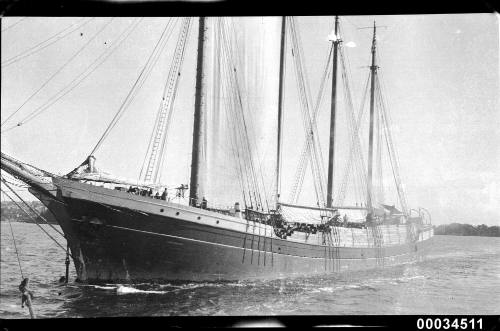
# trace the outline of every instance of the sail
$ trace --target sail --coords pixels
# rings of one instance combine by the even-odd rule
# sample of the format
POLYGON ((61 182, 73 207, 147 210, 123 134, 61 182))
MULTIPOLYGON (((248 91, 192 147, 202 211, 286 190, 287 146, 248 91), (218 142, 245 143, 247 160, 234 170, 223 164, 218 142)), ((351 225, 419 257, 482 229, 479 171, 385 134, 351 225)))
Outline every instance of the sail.
POLYGON ((206 62, 215 64, 209 67, 208 80, 213 83, 209 90, 207 106, 206 168, 204 172, 206 177, 205 190, 207 199, 215 205, 233 205, 236 201, 255 207, 257 203, 266 210, 271 197, 274 178, 276 117, 279 58, 279 18, 223 18, 211 18, 209 24, 213 38, 209 46, 211 59, 206 62))

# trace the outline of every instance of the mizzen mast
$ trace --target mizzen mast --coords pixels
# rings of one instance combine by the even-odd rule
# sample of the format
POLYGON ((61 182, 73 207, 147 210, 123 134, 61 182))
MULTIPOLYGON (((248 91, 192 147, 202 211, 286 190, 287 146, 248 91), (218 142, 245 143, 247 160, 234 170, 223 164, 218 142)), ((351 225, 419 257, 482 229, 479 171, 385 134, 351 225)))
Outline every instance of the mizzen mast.
POLYGON ((370 115, 369 138, 369 143, 368 166, 367 196, 367 205, 369 212, 372 208, 372 188, 373 190, 372 181, 373 155, 373 142, 374 112, 374 97, 376 76, 378 68, 376 64, 376 26, 374 20, 372 47, 371 51, 372 55, 372 62, 370 67, 371 73, 371 79, 370 102, 370 115))
POLYGON ((334 49, 333 50, 332 81, 332 91, 331 108, 330 129, 329 152, 328 174, 327 191, 327 206, 328 208, 332 207, 333 197, 334 164, 335 150, 335 128, 336 106, 337 78, 338 47, 341 41, 339 37, 339 18, 337 15, 335 18, 335 28, 334 37, 332 41, 334 49))
POLYGON ((202 155, 203 123, 205 119, 204 99, 205 95, 204 77, 205 77, 204 61, 205 41, 205 23, 206 17, 200 17, 199 22, 198 47, 196 83, 195 103, 193 132, 192 155, 191 167, 189 204, 192 206, 197 206, 200 199, 200 174, 202 155))

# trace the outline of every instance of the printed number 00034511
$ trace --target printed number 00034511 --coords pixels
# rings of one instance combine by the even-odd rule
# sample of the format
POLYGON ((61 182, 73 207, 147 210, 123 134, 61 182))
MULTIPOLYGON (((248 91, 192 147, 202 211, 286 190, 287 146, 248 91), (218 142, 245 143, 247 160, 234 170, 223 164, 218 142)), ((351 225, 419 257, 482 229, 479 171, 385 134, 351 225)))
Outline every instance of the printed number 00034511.
POLYGON ((452 329, 459 330, 464 330, 468 329, 473 330, 482 330, 483 328, 482 318, 477 318, 479 319, 472 318, 468 320, 467 318, 456 318, 452 319, 444 318, 428 318, 424 319, 420 317, 417 321, 417 328, 420 330, 424 329, 429 330, 437 330, 441 329, 445 330, 452 329))

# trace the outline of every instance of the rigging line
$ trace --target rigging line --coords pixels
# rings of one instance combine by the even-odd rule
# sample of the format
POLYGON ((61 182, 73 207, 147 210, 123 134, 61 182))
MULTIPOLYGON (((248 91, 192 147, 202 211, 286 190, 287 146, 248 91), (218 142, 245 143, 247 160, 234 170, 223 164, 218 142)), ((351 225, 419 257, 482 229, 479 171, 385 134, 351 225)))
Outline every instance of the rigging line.
POLYGON ((248 160, 246 163, 248 171, 250 171, 249 175, 253 184, 254 197, 259 204, 257 206, 262 206, 262 201, 260 195, 258 182, 255 173, 254 164, 251 150, 249 134, 248 129, 243 110, 243 105, 241 97, 241 91, 238 84, 238 80, 236 74, 236 69, 234 66, 234 58, 231 56, 232 54, 228 45, 227 33, 222 33, 223 41, 227 41, 222 46, 226 46, 226 50, 228 54, 226 59, 233 70, 230 70, 232 75, 229 75, 229 79, 230 83, 234 92, 234 102, 238 103, 235 108, 240 114, 239 118, 241 121, 235 122, 240 125, 241 130, 237 130, 242 136, 242 140, 243 146, 246 150, 246 154, 244 154, 248 160), (255 191, 257 191, 258 199, 255 195, 255 191), (223 37, 226 36, 226 39, 223 37))
MULTIPOLYGON (((14 186, 21 188, 29 188, 30 186, 25 184, 16 178, 9 174, 9 177, 13 177, 8 179, 12 180, 10 181, 5 180, 8 182, 8 183, 14 186), (17 183, 15 182, 16 180, 17 182, 17 183)), ((8 174, 6 171, 5 174, 8 174)), ((26 190, 21 190, 24 191, 26 190)))
MULTIPOLYGON (((136 88, 131 94, 130 98, 127 100, 125 100, 123 105, 124 109, 127 109, 130 105, 137 94, 142 87, 146 80, 149 76, 154 66, 158 60, 160 55, 166 44, 170 35, 169 35, 165 41, 163 43, 160 48, 160 51, 155 54, 150 66, 148 67, 147 68, 143 76, 139 82, 136 88)), ((112 123, 110 130, 114 128, 118 121, 121 117, 123 115, 124 111, 120 113, 118 117, 114 123, 112 123)), ((170 30, 171 34, 172 30, 170 30)))
POLYGON ((13 116, 20 110, 23 108, 26 103, 27 103, 36 95, 58 74, 75 58, 104 30, 115 18, 111 18, 104 26, 85 43, 79 50, 70 57, 68 61, 67 61, 52 75, 33 93, 25 100, 21 106, 20 106, 9 116, 1 123, 2 126, 13 116))
MULTIPOLYGON (((255 186, 254 195, 256 190, 259 202, 262 209, 263 209, 262 199, 260 194, 260 190, 259 186, 261 184, 264 191, 264 200, 265 200, 267 209, 269 210, 267 195, 264 184, 262 174, 261 175, 262 182, 263 183, 259 183, 256 173, 255 168, 255 163, 253 159, 252 147, 252 143, 256 139, 252 139, 255 135, 253 132, 251 124, 252 124, 251 117, 247 121, 245 118, 242 96, 236 69, 235 67, 237 63, 234 62, 234 52, 237 52, 237 47, 236 40, 233 48, 235 49, 234 51, 230 48, 229 56, 229 60, 232 67, 234 67, 234 71, 232 75, 231 75, 233 87, 236 91, 235 99, 237 99, 239 107, 235 108, 240 111, 240 113, 244 131, 243 131, 245 139, 243 140, 246 144, 245 146, 248 150, 248 155, 249 161, 248 165, 250 169, 253 182, 255 186)), ((234 27, 231 23, 233 34, 233 36, 235 32, 234 27)), ((228 44, 227 38, 225 46, 228 47, 227 42, 228 44)), ((226 28, 229 29, 229 28, 226 23, 226 28)), ((227 35, 230 32, 226 32, 227 35)))
MULTIPOLYGON (((24 279, 24 277, 22 269, 19 255, 15 238, 13 230, 10 219, 9 217, 6 217, 8 221, 12 237, 15 249, 16 257, 17 255, 17 260, 21 275, 22 279, 24 279)), ((2 189, 2 193, 4 193, 5 195, 5 193, 2 189)), ((10 196, 9 199, 10 197, 12 201, 12 199, 10 196)))
POLYGON ((377 97, 377 102, 381 110, 380 113, 383 123, 384 133, 392 171, 399 199, 404 212, 406 213, 406 203, 404 193, 400 187, 401 183, 399 175, 399 166, 397 158, 392 141, 390 129, 391 124, 386 111, 382 95, 380 82, 377 76, 377 97))
POLYGON ((293 50, 295 50, 295 54, 294 58, 295 66, 294 66, 299 90, 299 94, 302 107, 301 106, 303 124, 306 131, 306 136, 309 132, 314 135, 312 140, 306 140, 312 147, 310 156, 312 161, 311 163, 311 167, 317 202, 323 202, 323 190, 319 165, 318 167, 317 146, 317 137, 314 137, 315 128, 311 120, 309 112, 309 101, 305 84, 304 79, 303 63, 301 57, 301 50, 298 46, 297 34, 295 27, 293 18, 289 18, 290 22, 289 26, 292 37, 292 55, 294 54, 293 50))
MULTIPOLYGON (((364 163, 361 151, 361 148, 359 140, 359 132, 361 125, 361 120, 364 113, 366 97, 368 92, 370 74, 369 74, 366 81, 364 91, 357 118, 357 121, 353 116, 354 110, 350 97, 350 92, 347 96, 347 99, 350 100, 349 105, 352 112, 348 112, 349 118, 348 124, 351 131, 350 148, 349 158, 345 168, 343 179, 337 196, 336 205, 342 205, 345 198, 347 181, 349 180, 350 171, 355 154, 359 154, 359 162, 355 162, 355 170, 360 171, 360 178, 364 178, 364 163)), ((340 58, 341 58, 343 82, 346 86, 343 93, 347 94, 350 90, 347 84, 347 73, 345 69, 344 54, 341 47, 340 58)))
POLYGON ((73 32, 87 24, 96 18, 91 18, 87 20, 82 19, 66 28, 40 43, 21 53, 6 60, 1 63, 1 67, 6 67, 25 58, 38 52, 55 43, 61 40, 73 32), (66 33, 63 33, 70 28, 71 30, 66 33), (74 25, 78 25, 75 28, 71 29, 74 25), (53 41, 48 41, 54 38, 56 39, 53 41), (42 46, 46 42, 50 43, 42 46), (63 34, 62 36, 58 37, 59 34, 63 34))
POLYGON ((390 123, 388 117, 383 100, 382 94, 380 90, 380 82, 377 78, 377 87, 379 102, 382 112, 381 112, 383 120, 384 126, 384 130, 390 162, 392 169, 396 187, 402 208, 404 213, 407 214, 407 203, 405 194, 404 189, 401 182, 401 177, 399 171, 399 165, 397 153, 395 149, 390 130, 390 123))
POLYGON ((1 30, 1 32, 4 32, 10 29, 18 24, 28 18, 29 17, 25 17, 21 18, 21 19, 17 21, 13 24, 1 30))
POLYGON ((123 111, 128 107, 135 96, 137 89, 137 85, 139 90, 142 85, 141 80, 144 82, 149 74, 151 70, 148 68, 152 68, 158 59, 159 55, 157 57, 156 55, 161 53, 169 38, 171 34, 170 32, 165 39, 165 34, 172 20, 173 19, 169 19, 161 35, 149 57, 129 92, 110 123, 96 145, 92 150, 89 155, 93 155, 96 151, 102 144, 123 114, 123 111), (161 50, 157 52, 158 48, 161 50), (159 45, 164 44, 161 46, 159 45))
MULTIPOLYGON (((297 201, 301 188, 303 182, 309 159, 307 156, 310 152, 308 149, 309 145, 307 141, 312 139, 312 135, 308 133, 307 138, 303 145, 301 156, 295 175, 295 181, 290 196, 290 201, 297 201)), ((316 101, 313 112, 313 123, 316 123, 317 119, 317 116, 324 94, 326 80, 330 77, 330 65, 333 48, 333 43, 330 48, 329 52, 321 80, 320 89, 317 96, 316 101)))
MULTIPOLYGON (((174 51, 173 59, 170 67, 166 82, 165 82, 163 94, 156 117, 148 144, 139 175, 139 179, 143 177, 144 168, 146 165, 146 161, 154 146, 153 141, 154 143, 154 139, 153 139, 155 132, 160 129, 154 129, 160 125, 162 111, 162 106, 168 103, 168 101, 166 101, 167 89, 170 85, 172 79, 173 67, 175 62, 176 54, 178 48, 183 36, 182 35, 186 22, 185 20, 181 28, 181 32, 178 39, 176 46, 176 51, 174 51)), ((190 19, 188 17, 186 37, 187 40, 187 34, 189 33, 190 19)), ((185 45, 185 40, 183 46, 181 56, 183 57, 185 45)), ((174 90, 177 88, 178 80, 176 80, 174 90)), ((163 140, 163 144, 167 140, 166 136, 163 140)), ((159 176, 158 183, 161 179, 161 175, 159 176)), ((147 172, 145 173, 145 177, 147 176, 147 172)), ((163 163, 159 166, 162 167, 163 163)), ((151 162, 151 156, 149 162, 151 162)), ((182 64, 178 67, 180 68, 182 64)), ((180 75, 180 69, 179 72, 180 75)))
MULTIPOLYGON (((241 164, 247 165, 242 167, 242 175, 245 174, 244 178, 246 179, 248 189, 248 193, 251 205, 254 205, 251 192, 257 190, 255 179, 252 175, 251 168, 251 161, 249 158, 249 153, 248 146, 244 142, 245 140, 244 129, 240 120, 242 118, 233 112, 228 113, 232 116, 233 125, 232 126, 233 130, 232 131, 235 143, 239 145, 236 148, 238 152, 238 162, 241 164), (240 149, 243 153, 243 158, 239 156, 240 149)), ((232 103, 228 108, 235 109, 240 109, 237 107, 242 105, 237 103, 237 97, 235 94, 236 87, 232 79, 233 70, 226 68, 229 67, 233 68, 229 62, 230 53, 227 45, 227 39, 223 38, 227 36, 222 29, 222 41, 226 41, 226 43, 221 43, 225 48, 224 58, 226 62, 225 72, 228 77, 228 81, 231 86, 228 86, 233 93, 231 98, 228 95, 227 99, 232 103)), ((259 207, 259 202, 254 193, 255 206, 259 207)))
MULTIPOLYGON (((306 142, 309 148, 306 156, 312 158, 310 147, 314 142, 307 139, 307 134, 313 134, 313 132, 309 126, 303 110, 307 106, 304 102, 304 93, 300 66, 298 58, 300 55, 296 48, 296 40, 293 29, 292 22, 290 22, 289 27, 292 41, 291 46, 292 55, 294 58, 294 67, 295 75, 297 82, 297 86, 299 90, 300 101, 302 106, 301 111, 303 124, 306 131, 306 142), (297 54, 297 56, 294 55, 297 54)), ((313 181, 317 199, 318 199, 318 191, 316 179, 314 175, 314 165, 312 162, 311 167, 313 175, 313 181)), ((307 169, 307 163, 306 166, 307 169)))
MULTIPOLYGON (((26 164, 19 160, 11 156, 8 157, 13 160, 19 165, 27 166, 36 170, 43 174, 47 177, 61 177, 54 174, 36 167, 30 164, 26 164)), ((17 179, 17 178, 10 174, 8 175, 10 176, 17 179)))
MULTIPOLYGON (((358 171, 358 175, 361 179, 361 182, 366 182, 366 176, 364 168, 364 160, 359 139, 359 130, 361 123, 361 119, 362 113, 359 113, 357 121, 353 117, 354 112, 354 108, 352 104, 352 100, 350 90, 348 83, 347 73, 344 60, 344 54, 341 50, 342 70, 343 68, 342 74, 345 80, 344 84, 346 85, 345 92, 351 111, 352 112, 348 113, 350 122, 348 122, 352 137, 351 144, 353 151, 357 154, 355 166, 356 166, 358 171)), ((364 95, 360 107, 361 107, 360 112, 364 107, 364 103, 366 99, 368 85, 365 85, 364 95)))
POLYGON ((16 187, 21 188, 15 191, 23 192, 26 192, 26 189, 30 187, 29 185, 21 185, 10 182, 8 183, 16 187))
MULTIPOLYGON (((238 179, 239 179, 244 201, 245 205, 246 209, 248 206, 246 199, 246 192, 247 190, 245 186, 249 186, 248 179, 245 175, 244 177, 242 162, 242 159, 240 158, 239 151, 240 149, 236 146, 237 140, 236 132, 233 130, 229 130, 234 138, 230 139, 232 147, 231 149, 233 156, 237 162, 236 163, 237 165, 236 170, 238 174, 238 179), (247 180, 247 184, 245 185, 245 179, 247 180)), ((225 118, 230 128, 235 128, 234 122, 231 122, 232 118, 230 117, 231 113, 227 114, 227 109, 231 108, 230 101, 231 100, 227 95, 228 93, 226 84, 221 84, 221 91, 223 95, 223 101, 225 106, 226 114, 225 118)), ((222 77, 226 73, 225 68, 222 64, 221 69, 222 77)), ((224 56, 223 51, 221 54, 224 56)), ((223 64, 223 62, 220 63, 223 64)))
MULTIPOLYGON (((234 131, 235 126, 234 122, 231 122, 232 118, 231 117, 232 113, 230 111, 228 114, 228 109, 232 109, 231 100, 233 99, 228 97, 229 93, 227 83, 226 85, 223 80, 221 86, 221 91, 223 96, 222 98, 226 115, 225 118, 229 128, 232 128, 233 130, 229 130, 230 134, 233 136, 230 140, 232 146, 231 151, 235 159, 237 165, 236 170, 238 174, 238 178, 240 181, 241 188, 244 198, 246 194, 246 190, 244 180, 248 179, 243 176, 243 168, 241 164, 242 161, 239 155, 239 151, 240 149, 236 147, 237 139, 236 132, 234 131)), ((225 66, 224 66, 226 55, 223 49, 221 47, 221 77, 224 78, 228 74, 225 66)), ((245 206, 247 207, 246 201, 245 206)))
MULTIPOLYGON (((36 215, 37 213, 37 211, 23 200, 15 191, 15 190, 12 189, 3 176, 0 176, 1 179, 4 183, 20 200, 21 201, 36 215)), ((62 236, 65 237, 65 235, 50 224, 43 216, 39 215, 38 216, 45 222, 56 232, 62 236)))
MULTIPOLYGON (((229 131, 233 134, 233 139, 229 139, 231 143, 232 147, 231 151, 232 151, 233 156, 236 160, 237 167, 235 167, 238 174, 237 176, 239 180, 243 198, 246 210, 248 206, 246 198, 246 191, 245 183, 244 179, 247 179, 248 184, 248 179, 243 174, 243 168, 241 163, 242 161, 239 154, 239 149, 235 144, 237 143, 236 134, 233 129, 229 131)), ((227 97, 227 86, 225 84, 221 84, 221 91, 223 95, 226 95, 226 97, 223 97, 223 101, 225 106, 227 106, 223 108, 226 109, 226 114, 227 115, 227 109, 232 106, 228 105, 230 98, 227 97)), ((231 118, 228 116, 224 116, 224 117, 231 128, 235 127, 232 122, 230 122, 231 118)), ((224 76, 225 70, 224 66, 221 65, 221 70, 222 76, 224 76)), ((223 52, 220 53, 224 56, 223 52)), ((221 64, 223 64, 222 60, 221 64)))
MULTIPOLYGON (((293 47, 296 51, 296 67, 299 79, 300 94, 303 106, 303 121, 306 128, 312 133, 317 132, 317 128, 311 120, 311 117, 309 111, 310 99, 310 91, 309 84, 307 80, 307 73, 305 70, 305 64, 303 58, 303 53, 300 41, 300 36, 296 29, 293 18, 292 17, 290 27, 292 34, 293 47)), ((312 147, 311 152, 313 179, 316 187, 318 203, 324 204, 324 198, 323 175, 324 171, 320 143, 318 136, 313 134, 313 138, 310 142, 312 147)))
POLYGON ((139 18, 130 24, 119 36, 115 45, 101 53, 91 64, 65 87, 50 98, 44 104, 33 111, 25 117, 18 124, 1 131, 3 134, 30 121, 39 115, 79 85, 103 63, 107 60, 112 53, 126 40, 135 29, 139 23, 144 18, 139 18))
MULTIPOLYGON (((233 116, 231 119, 228 115, 228 120, 232 120, 230 127, 234 129, 229 131, 232 133, 233 138, 231 141, 233 154, 235 157, 239 166, 239 176, 243 184, 242 188, 243 192, 243 196, 245 200, 245 206, 247 209, 246 196, 248 191, 248 199, 252 207, 254 205, 250 191, 250 189, 253 185, 250 177, 248 173, 248 167, 243 166, 249 163, 244 160, 245 154, 241 155, 239 150, 243 151, 243 149, 237 144, 241 144, 239 140, 241 140, 241 130, 236 128, 238 124, 236 121, 235 114, 231 113, 229 114, 233 116)), ((229 97, 226 99, 234 101, 233 99, 229 97)), ((227 108, 235 108, 230 106, 227 108)), ((254 203, 257 205, 257 202, 254 203)))
MULTIPOLYGON (((266 207, 269 209, 267 193, 265 187, 264 181, 261 173, 259 173, 261 181, 260 184, 255 169, 256 165, 253 159, 253 150, 257 150, 255 145, 252 149, 252 143, 255 142, 255 134, 253 130, 253 118, 251 113, 247 114, 249 117, 247 121, 245 116, 242 97, 241 95, 242 91, 236 71, 232 76, 236 91, 236 98, 239 103, 239 108, 244 127, 245 137, 244 141, 248 150, 249 166, 253 182, 255 186, 254 193, 257 192, 259 202, 261 209, 263 209, 262 198, 260 194, 260 186, 264 191, 264 199, 266 203, 266 207)), ((230 55, 231 63, 234 63, 235 58, 234 53, 238 51, 237 37, 235 37, 234 45, 230 55)), ((231 30, 234 36, 236 32, 234 28, 234 24, 230 24, 231 30)), ((247 106, 249 100, 247 96, 247 106)))
MULTIPOLYGON (((299 57, 301 60, 304 74, 303 75, 306 79, 304 79, 305 84, 306 88, 306 95, 308 102, 308 111, 309 109, 309 105, 313 106, 311 100, 312 102, 310 83, 307 73, 307 67, 306 67, 304 58, 302 45, 300 31, 295 26, 295 20, 292 16, 293 22, 293 29, 297 29, 296 36, 297 40, 298 40, 297 44, 297 48, 299 53, 299 57)), ((317 159, 319 155, 319 178, 321 185, 322 193, 324 196, 324 190, 323 186, 324 180, 324 175, 326 172, 324 168, 325 163, 323 157, 321 145, 321 142, 317 136, 317 141, 316 145, 318 150, 317 155, 314 155, 317 159)))
MULTIPOLYGON (((342 48, 341 50, 342 73, 344 80, 346 99, 348 100, 349 107, 351 110, 349 118, 350 121, 348 122, 350 130, 355 134, 353 137, 355 145, 354 146, 355 150, 354 150, 357 154, 355 166, 358 167, 358 175, 361 180, 362 185, 366 185, 366 175, 364 165, 364 160, 359 139, 358 131, 355 131, 353 128, 360 125, 360 118, 358 118, 358 125, 352 116, 354 113, 354 109, 352 101, 351 91, 349 85, 348 73, 346 68, 345 61, 345 55, 342 48)), ((363 103, 362 107, 364 107, 364 101, 366 97, 367 87, 365 89, 365 94, 363 97, 363 103)))
POLYGON ((160 162, 158 167, 157 165, 156 173, 154 179, 155 182, 160 182, 163 173, 166 151, 166 145, 169 135, 170 130, 169 129, 175 110, 174 106, 177 95, 178 87, 180 83, 182 66, 184 61, 186 45, 187 45, 187 37, 188 39, 191 23, 191 19, 186 17, 183 28, 185 32, 180 49, 178 68, 176 68, 176 73, 172 72, 173 75, 175 75, 175 81, 172 92, 168 101, 169 110, 167 114, 166 124, 165 124, 163 141, 159 153, 158 159, 160 162))
POLYGON ((3 193, 13 201, 18 207, 20 209, 27 214, 46 235, 56 243, 59 247, 63 249, 63 251, 70 255, 73 259, 74 258, 70 252, 65 248, 42 227, 41 226, 36 219, 25 210, 8 194, 4 190, 0 188, 1 192, 3 193))
POLYGON ((381 115, 382 117, 380 109, 376 115, 376 119, 377 123, 376 124, 377 136, 376 155, 376 159, 377 165, 376 172, 378 188, 376 192, 376 199, 380 204, 384 201, 383 178, 382 154, 382 138, 381 115))

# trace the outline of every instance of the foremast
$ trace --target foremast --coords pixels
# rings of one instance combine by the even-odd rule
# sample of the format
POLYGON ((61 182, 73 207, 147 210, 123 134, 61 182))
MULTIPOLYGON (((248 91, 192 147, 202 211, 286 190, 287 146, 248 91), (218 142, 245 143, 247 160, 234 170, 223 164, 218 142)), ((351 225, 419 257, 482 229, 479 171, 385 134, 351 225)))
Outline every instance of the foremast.
POLYGON ((206 32, 205 24, 206 18, 200 16, 199 21, 198 46, 196 82, 195 105, 193 128, 192 158, 191 166, 190 187, 189 203, 191 206, 195 206, 199 205, 200 197, 200 175, 202 156, 203 123, 205 119, 205 111, 204 107, 205 89, 204 79, 205 75, 204 60, 206 32))

